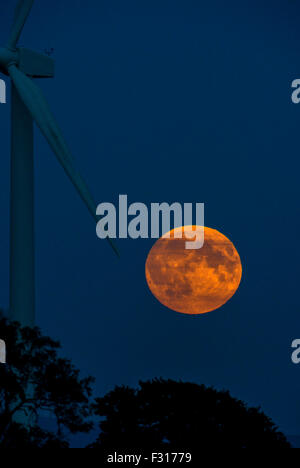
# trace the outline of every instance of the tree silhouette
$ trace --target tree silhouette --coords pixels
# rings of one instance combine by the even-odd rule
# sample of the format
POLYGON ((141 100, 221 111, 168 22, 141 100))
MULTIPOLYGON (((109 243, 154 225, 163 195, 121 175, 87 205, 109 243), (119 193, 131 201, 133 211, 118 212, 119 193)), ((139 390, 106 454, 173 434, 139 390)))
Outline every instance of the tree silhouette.
POLYGON ((100 434, 97 440, 91 447, 101 449, 127 449, 192 450, 199 451, 200 449, 215 448, 231 449, 236 448, 262 449, 279 448, 291 448, 283 434, 279 432, 272 421, 259 408, 249 408, 242 402, 231 397, 228 392, 220 391, 195 384, 161 380, 140 382, 140 387, 136 390, 126 387, 117 387, 103 398, 97 399, 94 408, 95 414, 103 418, 100 423, 100 434))
POLYGON ((33 447, 42 448, 65 448, 69 446, 67 438, 68 433, 88 432, 92 428, 88 418, 90 414, 91 378, 81 379, 78 371, 69 360, 63 359, 58 356, 60 344, 42 335, 39 329, 22 328, 16 323, 10 323, 0 316, 0 333, 7 346, 7 364, 0 366, 0 448, 7 448, 33 447), (53 432, 44 430, 39 425, 39 417, 41 413, 53 418, 55 422, 53 432))
MULTIPOLYGON (((258 408, 249 408, 242 402, 231 397, 229 393, 199 385, 168 380, 154 380, 146 382, 141 382, 139 388, 117 387, 103 398, 98 398, 93 406, 93 411, 96 416, 101 418, 99 437, 91 447, 101 449, 115 449, 186 450, 198 452, 204 448, 251 448, 256 449, 291 448, 285 437, 268 417, 258 408)), ((16 323, 10 323, 0 316, 0 338, 5 340, 7 348, 7 364, 0 366, 0 448, 69 448, 68 435, 89 432, 92 426, 89 419, 91 415, 91 378, 81 379, 79 372, 70 361, 59 357, 59 344, 51 339, 43 336, 39 329, 22 328, 16 323), (44 412, 53 417, 56 424, 52 431, 43 429, 39 423, 39 416, 44 412), (29 415, 32 419, 28 425, 29 415)))

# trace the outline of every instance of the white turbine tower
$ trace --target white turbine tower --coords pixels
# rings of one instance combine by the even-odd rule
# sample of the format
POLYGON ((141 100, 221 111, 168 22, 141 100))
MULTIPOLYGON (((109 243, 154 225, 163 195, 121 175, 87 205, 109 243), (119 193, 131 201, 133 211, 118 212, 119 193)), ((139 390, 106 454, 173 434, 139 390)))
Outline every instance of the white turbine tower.
MULTIPOLYGON (((18 42, 24 26, 35 0, 19 0, 9 38, 4 48, 0 48, 0 71, 10 77, 12 82, 11 159, 11 193, 10 252, 10 302, 9 315, 10 319, 20 322, 23 326, 33 326, 35 322, 35 297, 34 201, 33 138, 33 123, 35 122, 45 137, 54 153, 95 220, 97 221, 96 210, 96 205, 84 181, 76 168, 72 155, 41 91, 33 82, 32 78, 50 78, 54 76, 54 63, 51 58, 24 48, 18 48, 18 42)), ((109 241, 117 256, 118 251, 110 240, 109 241)))

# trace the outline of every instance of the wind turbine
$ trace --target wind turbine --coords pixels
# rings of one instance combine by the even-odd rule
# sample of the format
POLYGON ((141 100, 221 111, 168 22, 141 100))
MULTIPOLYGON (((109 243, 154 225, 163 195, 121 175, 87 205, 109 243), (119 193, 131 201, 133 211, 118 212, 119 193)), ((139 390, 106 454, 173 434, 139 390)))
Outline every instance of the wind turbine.
MULTIPOLYGON (((96 205, 85 182, 76 168, 72 155, 41 91, 31 78, 52 78, 54 74, 54 61, 49 57, 24 48, 18 48, 18 42, 24 26, 32 8, 35 0, 19 0, 9 38, 4 48, 0 48, 0 71, 10 77, 12 82, 11 143, 11 169, 10 244, 10 300, 9 315, 10 319, 20 322, 23 326, 35 326, 35 278, 34 219, 33 123, 35 121, 68 176, 93 217, 97 222, 96 205)), ((117 256, 118 251, 112 242, 108 239, 117 256)))

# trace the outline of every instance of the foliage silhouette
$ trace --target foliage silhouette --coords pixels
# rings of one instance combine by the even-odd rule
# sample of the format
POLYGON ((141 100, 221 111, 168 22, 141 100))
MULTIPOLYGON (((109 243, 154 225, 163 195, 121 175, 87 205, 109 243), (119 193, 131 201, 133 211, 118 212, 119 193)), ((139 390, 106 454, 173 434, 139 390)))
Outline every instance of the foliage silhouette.
POLYGON ((68 434, 75 434, 79 432, 89 432, 92 426, 89 421, 90 409, 91 385, 93 381, 91 378, 81 379, 78 371, 69 360, 63 359, 58 356, 60 345, 56 342, 42 335, 39 329, 22 328, 16 323, 11 323, 1 316, 0 321, 0 329, 1 339, 5 340, 8 352, 7 365, 0 365, 0 448, 65 448, 69 446, 67 438, 68 434), (53 432, 43 430, 39 425, 39 415, 45 411, 46 416, 51 416, 55 423, 53 432))
MULTIPOLYGON (((203 448, 241 448, 264 449, 291 448, 285 437, 268 417, 258 408, 249 408, 242 402, 231 397, 229 393, 199 385, 160 379, 141 383, 138 389, 126 387, 117 387, 103 398, 98 398, 92 407, 94 415, 101 418, 99 438, 89 447, 100 449, 115 449, 184 450, 197 451, 203 448)), ((88 433, 92 427, 90 420, 91 414, 92 378, 81 379, 78 371, 69 360, 60 358, 58 354, 60 347, 58 343, 42 335, 39 329, 22 328, 16 323, 10 323, 0 315, 0 337, 5 340, 8 352, 7 365, 0 365, 0 448, 69 448, 68 434, 88 433), (52 431, 43 429, 39 424, 39 416, 44 410, 54 418, 56 428, 52 431), (21 423, 23 414, 28 415, 21 423), (32 423, 27 423, 30 414, 32 423)))
POLYGON ((242 402, 231 397, 228 392, 220 391, 195 384, 162 380, 155 380, 141 383, 137 390, 126 387, 117 387, 103 398, 97 399, 94 408, 95 414, 101 417, 100 428, 100 434, 97 440, 91 447, 101 449, 149 449, 176 450, 181 449, 195 450, 211 448, 221 448, 225 449, 242 448, 252 449, 291 448, 283 434, 279 432, 272 421, 258 408, 249 408, 242 402))

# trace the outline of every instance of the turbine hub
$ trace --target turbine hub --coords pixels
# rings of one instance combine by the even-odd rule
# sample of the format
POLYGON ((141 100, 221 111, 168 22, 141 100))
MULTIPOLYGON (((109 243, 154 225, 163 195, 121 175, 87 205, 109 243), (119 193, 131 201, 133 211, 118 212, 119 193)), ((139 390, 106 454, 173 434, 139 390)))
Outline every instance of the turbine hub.
POLYGON ((0 48, 0 71, 3 73, 7 75, 8 73, 8 68, 10 64, 17 64, 19 60, 18 52, 17 51, 13 51, 7 48, 0 48))

